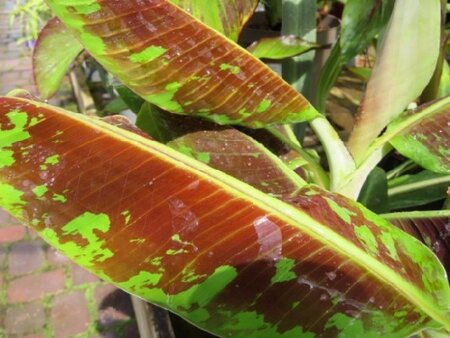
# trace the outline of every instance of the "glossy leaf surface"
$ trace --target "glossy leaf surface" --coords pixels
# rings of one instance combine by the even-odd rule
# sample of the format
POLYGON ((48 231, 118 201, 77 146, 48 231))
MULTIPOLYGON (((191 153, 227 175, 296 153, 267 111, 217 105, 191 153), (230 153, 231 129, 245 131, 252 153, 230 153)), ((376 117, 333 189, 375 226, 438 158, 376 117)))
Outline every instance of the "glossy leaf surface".
POLYGON ((144 105, 138 116, 137 125, 158 140, 165 143, 172 148, 191 157, 203 162, 236 178, 241 180, 264 192, 279 196, 286 195, 293 195, 306 184, 300 177, 265 147, 251 137, 238 130, 231 127, 222 127, 211 122, 184 116, 179 116, 161 111, 155 108, 144 105))
POLYGON ((328 337, 332 336, 369 337, 382 333, 392 337, 404 337, 426 326, 450 325, 448 314, 450 291, 443 268, 425 246, 354 202, 312 187, 305 187, 291 206, 165 146, 95 119, 58 110, 43 104, 15 98, 0 98, 0 144, 2 152, 0 175, 0 205, 16 217, 32 226, 50 243, 80 264, 114 284, 149 301, 168 308, 207 330, 222 336, 245 337, 328 337))
MULTIPOLYGON (((58 89, 65 74, 78 55, 85 49, 79 42, 57 18, 52 18, 44 27, 41 31, 35 48, 33 58, 33 69, 35 81, 41 98, 47 99, 53 96, 58 89)), ((210 1, 206 7, 203 0, 171 0, 171 2, 187 11, 207 25, 222 33, 231 39, 236 41, 240 31, 245 23, 251 16, 257 4, 256 0, 239 0, 227 1, 226 3, 216 0, 210 1)))
POLYGON ((270 38, 264 38, 252 44, 248 49, 254 56, 261 59, 265 58, 278 60, 299 55, 307 52, 318 47, 318 45, 304 40, 296 37, 292 35, 287 35, 289 36, 285 36, 270 38))
POLYGON ((53 96, 59 88, 64 76, 75 59, 82 51, 83 47, 78 41, 57 18, 53 18, 47 23, 41 31, 37 40, 36 45, 33 51, 33 73, 37 89, 42 99, 47 99, 53 96))
POLYGON ((396 120, 389 126, 388 131, 394 131, 398 129, 401 131, 390 142, 401 154, 411 159, 424 168, 439 173, 443 173, 450 174, 450 96, 445 97, 445 98, 423 107, 418 111, 401 117, 396 120))
POLYGON ((80 40, 87 50, 111 73, 120 79, 123 83, 148 101, 172 113, 187 114, 194 114, 206 117, 220 124, 240 124, 255 128, 262 127, 266 124, 295 122, 314 118, 318 114, 307 101, 269 68, 246 51, 227 39, 222 35, 209 28, 167 0, 151 0, 136 2, 119 2, 111 0, 99 2, 81 3, 52 0, 47 3, 80 40))
POLYGON ((393 12, 377 55, 377 59, 358 115, 355 127, 351 134, 348 145, 357 162, 364 159, 368 147, 387 125, 391 121, 402 113, 409 103, 413 101, 422 93, 432 76, 439 56, 440 36, 440 0, 396 0, 393 12))
POLYGON ((205 24, 214 29, 222 33, 229 38, 235 41, 237 41, 240 31, 244 25, 252 15, 258 3, 258 0, 229 0, 225 1, 217 0, 208 0, 207 5, 204 0, 171 0, 171 2, 177 5, 185 10, 205 24))
POLYGON ((390 222, 421 241, 431 248, 443 265, 447 272, 447 276, 450 276, 450 211, 432 211, 430 212, 408 212, 384 215, 390 222))

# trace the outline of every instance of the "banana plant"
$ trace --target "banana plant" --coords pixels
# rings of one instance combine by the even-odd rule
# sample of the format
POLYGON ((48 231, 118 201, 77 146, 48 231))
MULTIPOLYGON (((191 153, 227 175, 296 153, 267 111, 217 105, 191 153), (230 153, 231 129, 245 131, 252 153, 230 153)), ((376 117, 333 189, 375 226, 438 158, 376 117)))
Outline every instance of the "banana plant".
POLYGON ((439 56, 440 22, 440 0, 416 0, 410 12, 411 1, 397 0, 383 39, 353 139, 348 149, 324 115, 257 58, 234 42, 243 24, 250 16, 258 1, 214 1, 207 10, 197 1, 148 0, 144 1, 47 0, 56 17, 44 28, 35 54, 36 80, 44 99, 53 93, 71 60, 84 49, 124 85, 119 92, 132 100, 140 130, 122 118, 102 119, 71 113, 18 91, 0 98, 0 205, 17 218, 35 229, 47 242, 84 267, 109 282, 152 303, 168 309, 208 332, 223 337, 407 337, 426 329, 450 331, 450 290, 442 253, 435 244, 446 242, 446 221, 438 221, 440 230, 427 237, 417 236, 421 215, 377 215, 356 201, 367 175, 393 147, 423 169, 448 177, 450 169, 448 158, 450 96, 409 111, 403 109, 429 84, 439 56), (308 121, 325 148, 330 172, 324 169, 316 155, 298 144, 288 123, 308 121), (393 51, 416 40, 413 60, 422 60, 415 82, 395 87, 398 82, 412 78, 400 64, 402 55, 393 51), (376 88, 391 92, 388 109, 379 113, 376 109, 385 99, 376 88), (359 146, 352 148, 362 131, 371 127, 384 133, 367 135, 359 146), (273 147, 277 138, 290 148, 283 154, 273 147), (384 81, 397 64, 401 78, 384 81), (398 220, 407 219, 413 225, 401 226, 398 220))

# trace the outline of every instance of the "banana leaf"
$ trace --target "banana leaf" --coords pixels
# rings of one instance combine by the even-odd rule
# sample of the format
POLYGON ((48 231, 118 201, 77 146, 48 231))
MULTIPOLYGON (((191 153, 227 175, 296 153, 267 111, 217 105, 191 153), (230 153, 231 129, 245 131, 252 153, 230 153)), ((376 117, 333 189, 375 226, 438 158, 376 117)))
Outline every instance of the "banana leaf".
POLYGON ((450 329, 450 292, 444 269, 431 251, 418 241, 355 202, 312 186, 305 186, 296 197, 283 202, 221 172, 156 142, 90 117, 69 113, 42 103, 19 98, 0 98, 0 206, 38 231, 42 237, 78 263, 104 279, 151 302, 169 309, 204 329, 222 337, 377 337, 381 334, 391 337, 405 337, 426 327, 450 329))
POLYGON ((312 119, 318 115, 314 108, 298 93, 269 68, 235 43, 199 21, 182 9, 167 0, 136 2, 96 1, 68 3, 64 1, 52 0, 47 2, 59 18, 94 58, 128 87, 150 102, 172 113, 201 116, 206 117, 220 124, 240 124, 254 128, 261 128, 268 124, 298 122, 312 119))

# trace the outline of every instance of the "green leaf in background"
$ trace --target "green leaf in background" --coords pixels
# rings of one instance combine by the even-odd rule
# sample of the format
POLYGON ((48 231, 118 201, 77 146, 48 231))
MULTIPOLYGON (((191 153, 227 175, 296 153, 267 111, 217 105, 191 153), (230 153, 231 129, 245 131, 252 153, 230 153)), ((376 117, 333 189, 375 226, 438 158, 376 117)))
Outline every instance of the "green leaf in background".
POLYGON ((0 171, 0 205, 12 214, 38 231, 43 238, 79 264, 108 281, 151 302, 167 308, 206 330, 223 337, 252 338, 311 337, 377 337, 381 334, 390 337, 405 337, 427 327, 450 329, 450 290, 443 267, 431 251, 418 241, 355 202, 312 186, 304 187, 290 204, 269 196, 246 184, 157 142, 139 136, 96 119, 27 100, 0 97, 0 145, 3 156, 0 171))
POLYGON ((424 243, 435 253, 447 271, 447 276, 450 277, 450 210, 445 210, 441 211, 429 211, 407 212, 402 212, 382 215, 393 224, 424 243))
MULTIPOLYGON (((395 0, 368 0, 364 1, 356 0, 347 0, 345 6, 341 26, 341 34, 339 42, 341 49, 341 53, 342 59, 346 62, 363 51, 381 31, 389 21, 394 7, 395 0)), ((415 4, 410 4, 414 7, 418 2, 415 0, 415 4)))
POLYGON ((338 42, 333 49, 330 57, 327 61, 323 68, 318 86, 317 94, 318 110, 324 113, 326 99, 330 90, 336 81, 343 67, 354 57, 365 49, 381 31, 385 26, 391 15, 394 3, 394 0, 368 0, 364 1, 358 0, 348 0, 345 5, 341 25, 341 34, 338 42))
POLYGON ((121 97, 117 97, 112 100, 106 105, 105 110, 108 114, 118 114, 122 112, 127 109, 128 109, 128 106, 121 97))
POLYGON ((392 210, 404 209, 428 204, 445 198, 447 194, 447 190, 450 185, 450 175, 440 174, 428 171, 423 171, 413 175, 404 175, 389 181, 388 186, 389 205, 392 210))
POLYGON ((438 98, 442 98, 446 96, 450 95, 450 67, 447 61, 444 61, 442 73, 440 81, 439 88, 437 96, 438 98))
POLYGON ((417 111, 405 114, 394 121, 389 126, 386 134, 396 133, 396 136, 389 141, 398 152, 412 160, 424 168, 439 173, 443 173, 450 174, 450 96, 420 107, 417 111))
POLYGON ((281 24, 282 16, 282 0, 262 0, 263 5, 264 3, 266 15, 268 19, 270 27, 275 27, 281 24))
POLYGON ((169 0, 174 4, 182 8, 189 13, 205 24, 223 34, 232 40, 237 41, 242 28, 252 15, 259 1, 257 0, 229 0, 225 1, 221 0, 207 0, 207 4, 204 0, 169 0))
POLYGON ((355 67, 347 67, 348 70, 352 73, 356 75, 361 79, 366 82, 369 80, 372 73, 372 69, 371 68, 355 67))
POLYGON ((271 38, 264 38, 260 40, 255 42, 250 46, 248 47, 248 51, 252 53, 256 57, 262 59, 268 59, 279 60, 295 56, 300 55, 314 49, 319 47, 317 44, 306 41, 293 35, 289 35, 287 36, 283 36, 271 38))
POLYGON ((121 85, 116 85, 118 86, 114 86, 114 88, 117 92, 122 100, 125 102, 129 109, 133 111, 136 114, 138 114, 141 108, 145 101, 139 96, 125 86, 121 85))
POLYGON ((382 168, 376 167, 372 171, 369 175, 366 181, 361 190, 361 192, 358 198, 358 202, 362 204, 374 212, 379 213, 385 213, 389 211, 388 187, 388 183, 386 173, 382 168))
POLYGON ((78 41, 65 27, 58 18, 53 18, 45 25, 39 34, 33 53, 32 62, 33 60, 33 73, 36 86, 40 96, 43 99, 49 99, 56 93, 60 86, 62 81, 70 66, 76 58, 84 49, 78 41))
POLYGON ((440 37, 440 19, 441 15, 440 6, 440 0, 397 0, 390 20, 377 54, 377 59, 353 130, 348 141, 348 146, 358 164, 365 159, 369 145, 378 137, 381 132, 393 119, 401 114, 410 102, 414 101, 422 92, 433 75, 439 55, 440 37))
POLYGON ((318 114, 308 101, 287 84, 267 66, 221 34, 209 28, 169 1, 161 0, 151 2, 117 2, 112 0, 92 2, 87 10, 84 4, 68 4, 61 0, 49 0, 49 5, 82 43, 94 58, 123 83, 146 100, 172 113, 202 116, 221 124, 240 124, 254 128, 260 128, 268 124, 297 122, 314 119, 318 114), (129 13, 125 18, 123 12, 129 13))

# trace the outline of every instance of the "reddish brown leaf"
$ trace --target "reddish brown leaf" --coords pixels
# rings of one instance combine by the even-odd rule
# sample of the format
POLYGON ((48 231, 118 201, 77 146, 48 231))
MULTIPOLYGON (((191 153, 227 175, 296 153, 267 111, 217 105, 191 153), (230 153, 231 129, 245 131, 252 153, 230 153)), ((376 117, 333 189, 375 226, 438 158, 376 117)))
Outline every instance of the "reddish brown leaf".
POLYGON ((426 326, 450 328, 448 314, 450 291, 443 268, 429 250, 416 240, 356 203, 313 187, 304 188, 295 201, 299 208, 295 208, 163 145, 86 116, 67 113, 43 104, 15 98, 0 98, 0 205, 17 217, 31 225, 51 244, 79 263, 103 278, 149 301, 166 307, 201 327, 221 336, 261 338, 315 336, 375 337, 381 334, 394 337, 407 336, 426 326))
POLYGON ((255 128, 274 123, 288 123, 313 119, 318 115, 314 108, 299 94, 268 67, 222 35, 209 28, 167 0, 155 0, 119 2, 111 0, 98 2, 92 2, 88 5, 57 0, 49 0, 49 4, 58 16, 71 30, 90 53, 95 58, 110 72, 117 77, 126 85, 150 102, 170 112, 182 114, 194 114, 206 117, 220 124, 241 124, 255 128))
POLYGON ((390 222, 409 234, 415 237, 432 249, 441 262, 444 266, 447 272, 447 276, 450 276, 450 212, 443 211, 435 213, 435 215, 429 215, 425 212, 409 213, 403 213, 391 214, 388 218, 390 222))

